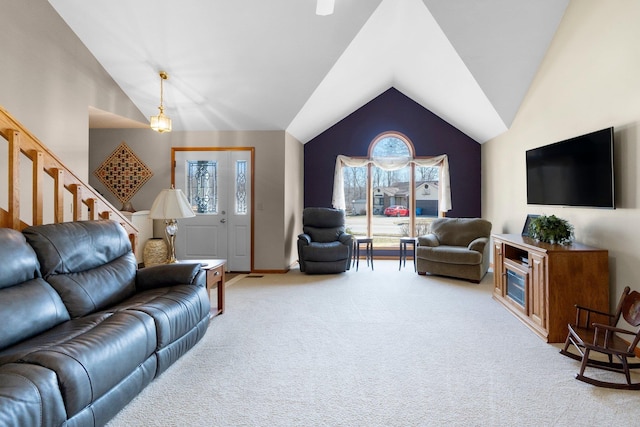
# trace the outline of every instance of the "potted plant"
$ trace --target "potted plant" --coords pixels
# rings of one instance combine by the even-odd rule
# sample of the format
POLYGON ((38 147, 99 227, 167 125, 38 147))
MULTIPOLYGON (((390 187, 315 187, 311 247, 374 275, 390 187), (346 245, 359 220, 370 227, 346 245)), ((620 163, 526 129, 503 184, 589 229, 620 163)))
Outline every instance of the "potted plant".
POLYGON ((564 219, 559 218, 554 215, 547 216, 545 215, 541 215, 532 219, 529 228, 529 236, 539 241, 555 244, 569 244, 573 239, 573 227, 569 222, 564 219))

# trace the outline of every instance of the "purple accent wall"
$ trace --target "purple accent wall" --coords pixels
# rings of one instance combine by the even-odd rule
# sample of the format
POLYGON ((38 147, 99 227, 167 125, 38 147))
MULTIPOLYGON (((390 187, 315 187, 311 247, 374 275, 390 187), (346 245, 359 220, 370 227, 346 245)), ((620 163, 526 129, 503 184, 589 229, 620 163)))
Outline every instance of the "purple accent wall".
POLYGON ((446 214, 450 217, 481 217, 481 149, 480 144, 403 94, 395 88, 391 88, 316 137, 306 144, 304 150, 304 207, 318 206, 331 207, 334 168, 337 155, 341 154, 349 156, 367 156, 370 143, 381 132, 396 131, 405 135, 413 142, 417 156, 431 156, 447 154, 449 159, 452 197, 452 210, 446 214))

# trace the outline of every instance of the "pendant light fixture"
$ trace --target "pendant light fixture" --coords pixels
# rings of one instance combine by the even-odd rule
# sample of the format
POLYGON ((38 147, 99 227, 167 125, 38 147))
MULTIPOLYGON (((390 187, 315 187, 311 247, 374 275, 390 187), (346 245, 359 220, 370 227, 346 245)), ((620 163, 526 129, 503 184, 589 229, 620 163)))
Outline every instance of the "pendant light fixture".
POLYGON ((171 132, 172 128, 172 123, 171 119, 164 114, 163 97, 163 82, 168 79, 168 74, 164 71, 159 71, 160 79, 160 99, 159 114, 156 116, 150 116, 150 125, 151 129, 160 133, 171 132))
POLYGON ((330 15, 334 12, 334 1, 336 0, 317 0, 316 14, 321 16, 325 16, 330 15))

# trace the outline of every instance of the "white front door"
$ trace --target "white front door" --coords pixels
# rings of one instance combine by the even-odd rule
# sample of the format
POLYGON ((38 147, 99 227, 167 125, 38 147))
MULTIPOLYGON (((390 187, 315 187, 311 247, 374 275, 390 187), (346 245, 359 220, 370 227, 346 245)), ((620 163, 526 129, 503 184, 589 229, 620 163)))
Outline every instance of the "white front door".
POLYGON ((176 236, 176 255, 178 259, 227 259, 226 271, 251 272, 251 191, 251 151, 246 149, 182 150, 174 148, 174 186, 182 190, 190 201, 196 217, 178 220, 179 230, 176 236))

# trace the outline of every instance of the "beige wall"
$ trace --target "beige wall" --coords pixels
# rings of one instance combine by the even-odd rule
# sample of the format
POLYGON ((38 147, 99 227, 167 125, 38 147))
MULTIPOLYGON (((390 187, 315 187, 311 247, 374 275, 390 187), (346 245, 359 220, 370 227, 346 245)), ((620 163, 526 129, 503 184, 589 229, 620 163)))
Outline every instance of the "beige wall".
POLYGON ((640 154, 637 147, 640 137, 640 2, 636 0, 572 0, 549 50, 509 131, 482 145, 482 183, 483 217, 491 221, 495 233, 520 233, 527 214, 554 214, 570 221, 574 225, 576 241, 609 250, 612 297, 616 301, 626 284, 640 291, 640 229, 637 225, 640 218, 639 169, 640 154), (525 151, 609 126, 615 126, 616 197, 618 209, 612 210, 526 205, 525 151))
POLYGON ((284 256, 289 265, 295 264, 298 258, 297 249, 297 237, 302 231, 302 213, 304 206, 304 196, 303 192, 304 174, 304 145, 292 136, 287 133, 285 139, 285 166, 284 189, 285 199, 284 214, 285 242, 287 243, 284 256))
POLYGON ((0 32, 0 104, 46 145, 69 167, 81 178, 86 179, 88 175, 88 107, 92 106, 135 120, 146 120, 139 111, 73 33, 46 0, 2 1, 2 28, 0 32))
POLYGON ((148 129, 123 129, 119 130, 95 129, 90 131, 90 145, 89 166, 91 173, 89 184, 98 190, 117 208, 122 207, 116 197, 92 174, 117 146, 124 141, 148 167, 152 169, 154 175, 131 200, 135 210, 149 209, 160 189, 169 188, 171 172, 170 157, 171 147, 255 147, 254 254, 254 269, 265 271, 284 271, 298 258, 293 256, 295 241, 293 236, 301 220, 303 191, 302 164, 303 145, 282 131, 230 131, 208 132, 172 132, 168 134, 159 134, 148 129))

